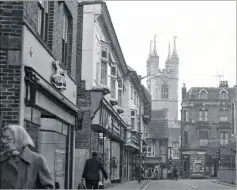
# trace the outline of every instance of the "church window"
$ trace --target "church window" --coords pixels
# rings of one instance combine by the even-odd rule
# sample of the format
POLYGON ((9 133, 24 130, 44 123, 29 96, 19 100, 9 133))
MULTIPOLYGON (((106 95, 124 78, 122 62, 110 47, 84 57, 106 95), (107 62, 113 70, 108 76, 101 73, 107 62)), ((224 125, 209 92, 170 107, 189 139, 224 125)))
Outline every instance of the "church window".
POLYGON ((162 94, 161 95, 162 99, 168 99, 169 97, 169 90, 167 85, 165 83, 164 85, 163 83, 161 92, 162 94))

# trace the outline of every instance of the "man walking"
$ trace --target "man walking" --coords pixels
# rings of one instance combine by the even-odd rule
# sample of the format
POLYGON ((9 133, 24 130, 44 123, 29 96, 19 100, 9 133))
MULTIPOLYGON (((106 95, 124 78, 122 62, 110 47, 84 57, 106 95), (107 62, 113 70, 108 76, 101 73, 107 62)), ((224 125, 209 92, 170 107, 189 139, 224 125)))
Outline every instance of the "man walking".
POLYGON ((108 177, 106 171, 104 169, 102 162, 97 159, 97 152, 92 152, 92 158, 86 160, 86 161, 83 173, 82 178, 84 178, 86 182, 86 188, 89 189, 98 189, 98 185, 100 180, 100 170, 101 170, 106 180, 108 179, 108 177))

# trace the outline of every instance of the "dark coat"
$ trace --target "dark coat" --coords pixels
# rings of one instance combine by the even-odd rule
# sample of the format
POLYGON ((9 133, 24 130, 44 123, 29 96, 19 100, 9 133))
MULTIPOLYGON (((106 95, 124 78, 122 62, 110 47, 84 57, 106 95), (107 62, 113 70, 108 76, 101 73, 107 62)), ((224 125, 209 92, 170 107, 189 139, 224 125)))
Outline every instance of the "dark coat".
POLYGON ((2 154, 0 158, 0 170, 1 168, 0 175, 1 179, 0 184, 0 189, 53 189, 54 185, 53 180, 48 168, 45 160, 44 157, 36 153, 31 151, 28 147, 25 147, 22 153, 18 158, 16 162, 12 157, 8 157, 6 154, 2 154))
POLYGON ((87 159, 85 165, 82 177, 86 179, 85 180, 101 181, 100 180, 100 172, 99 174, 100 170, 101 170, 103 174, 106 179, 108 178, 106 171, 104 169, 102 162, 98 160, 95 158, 89 158, 91 159, 87 159))

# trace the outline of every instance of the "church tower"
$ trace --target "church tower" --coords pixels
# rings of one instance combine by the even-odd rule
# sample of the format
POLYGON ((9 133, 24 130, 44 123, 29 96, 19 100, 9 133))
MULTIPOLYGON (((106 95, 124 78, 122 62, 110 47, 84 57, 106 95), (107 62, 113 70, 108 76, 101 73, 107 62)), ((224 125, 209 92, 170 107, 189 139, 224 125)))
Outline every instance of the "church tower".
POLYGON ((153 77, 148 77, 147 82, 148 91, 149 91, 152 97, 152 110, 157 110, 166 109, 167 111, 168 127, 172 128, 172 127, 176 126, 178 119, 178 96, 179 64, 179 60, 176 47, 176 37, 174 37, 173 51, 171 56, 170 47, 169 43, 168 49, 168 53, 167 58, 165 62, 165 68, 160 70, 159 65, 159 57, 157 53, 156 46, 156 35, 154 38, 154 46, 152 52, 152 47, 150 44, 150 52, 147 63, 147 75, 157 76, 153 77))
MULTIPOLYGON (((157 52, 156 41, 156 34, 154 37, 154 45, 152 50, 152 40, 150 43, 150 51, 147 62, 147 76, 156 75, 158 73, 159 67, 159 57, 157 52)), ((155 93, 155 92, 151 87, 155 85, 156 79, 154 79, 150 77, 147 78, 147 83, 148 91, 151 95, 153 97, 155 93)))

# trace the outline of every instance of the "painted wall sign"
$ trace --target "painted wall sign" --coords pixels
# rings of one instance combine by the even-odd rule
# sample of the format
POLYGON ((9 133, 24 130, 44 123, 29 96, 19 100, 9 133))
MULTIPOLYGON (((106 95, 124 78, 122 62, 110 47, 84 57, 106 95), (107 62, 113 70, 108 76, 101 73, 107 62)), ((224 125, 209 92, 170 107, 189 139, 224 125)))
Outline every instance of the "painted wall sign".
POLYGON ((53 73, 51 77, 51 81, 52 83, 57 89, 62 90, 66 90, 66 82, 67 84, 66 79, 67 71, 64 70, 60 71, 59 68, 59 61, 53 61, 52 65, 53 67, 53 73))

